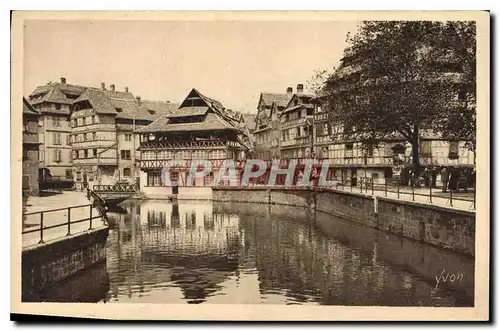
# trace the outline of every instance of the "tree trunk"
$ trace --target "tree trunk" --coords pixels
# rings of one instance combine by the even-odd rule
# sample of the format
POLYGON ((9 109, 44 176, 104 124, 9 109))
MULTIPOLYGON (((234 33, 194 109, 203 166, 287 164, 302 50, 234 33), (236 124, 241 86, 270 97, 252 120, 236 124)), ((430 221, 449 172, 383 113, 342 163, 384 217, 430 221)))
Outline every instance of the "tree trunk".
POLYGON ((414 176, 415 181, 418 177, 420 173, 419 146, 419 131, 417 127, 415 126, 413 133, 411 144, 412 146, 412 168, 414 175, 414 176))

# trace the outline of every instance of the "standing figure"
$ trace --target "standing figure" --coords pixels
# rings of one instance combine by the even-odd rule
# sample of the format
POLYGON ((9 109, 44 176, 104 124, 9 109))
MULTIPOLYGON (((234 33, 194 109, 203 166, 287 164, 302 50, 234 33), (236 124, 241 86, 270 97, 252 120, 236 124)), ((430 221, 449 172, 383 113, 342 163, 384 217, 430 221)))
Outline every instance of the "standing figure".
POLYGON ((425 187, 430 187, 431 173, 429 166, 428 168, 427 166, 424 170, 423 174, 424 182, 425 187))
POLYGON ((449 182, 449 189, 452 190, 457 191, 457 187, 459 175, 459 172, 457 168, 451 167, 450 171, 449 182))
POLYGON ((442 192, 446 192, 447 190, 449 179, 450 175, 448 170, 447 167, 443 167, 443 168, 441 171, 441 172, 442 192))
POLYGON ((433 165, 431 172, 431 182, 432 188, 436 188, 437 171, 436 167, 434 166, 433 165))

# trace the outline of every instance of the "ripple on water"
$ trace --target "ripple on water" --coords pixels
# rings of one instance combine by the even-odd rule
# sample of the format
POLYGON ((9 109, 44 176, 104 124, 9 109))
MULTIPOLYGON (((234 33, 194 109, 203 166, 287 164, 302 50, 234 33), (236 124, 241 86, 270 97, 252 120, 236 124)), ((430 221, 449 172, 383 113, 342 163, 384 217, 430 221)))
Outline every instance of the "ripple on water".
POLYGON ((312 214, 298 208, 279 206, 257 208, 255 204, 180 203, 176 206, 164 201, 131 201, 124 204, 125 214, 111 214, 116 225, 110 232, 106 246, 107 260, 100 272, 96 272, 90 277, 80 276, 76 285, 69 282, 61 290, 51 289, 44 295, 57 301, 79 301, 171 303, 237 303, 298 305, 311 304, 335 305, 428 306, 472 306, 474 263, 471 259, 407 239, 346 222, 321 213, 312 214), (444 267, 462 271, 469 277, 462 287, 435 286, 434 274, 444 267))

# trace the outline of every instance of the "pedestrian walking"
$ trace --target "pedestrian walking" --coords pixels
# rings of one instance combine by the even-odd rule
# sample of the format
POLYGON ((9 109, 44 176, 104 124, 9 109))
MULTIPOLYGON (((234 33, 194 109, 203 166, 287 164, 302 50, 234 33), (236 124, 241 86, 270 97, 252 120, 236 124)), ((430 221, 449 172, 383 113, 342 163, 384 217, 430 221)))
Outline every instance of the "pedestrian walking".
POLYGON ((447 168, 448 167, 443 167, 441 171, 442 193, 447 191, 450 174, 447 168))
POLYGON ((424 183, 425 187, 430 187, 431 173, 431 172, 428 166, 424 170, 423 175, 424 183))

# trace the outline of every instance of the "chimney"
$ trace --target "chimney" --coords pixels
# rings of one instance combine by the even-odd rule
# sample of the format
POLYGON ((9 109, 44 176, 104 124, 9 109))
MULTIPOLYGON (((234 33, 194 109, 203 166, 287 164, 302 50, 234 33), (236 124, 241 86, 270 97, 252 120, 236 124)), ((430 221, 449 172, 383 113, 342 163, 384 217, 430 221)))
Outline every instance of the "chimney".
POLYGON ((103 81, 101 84, 101 88, 102 90, 106 90, 105 84, 103 81))
POLYGON ((66 78, 65 77, 61 77, 60 80, 61 84, 66 84, 66 78))
POLYGON ((136 96, 136 99, 139 106, 141 106, 141 96, 136 96))
POLYGON ((303 93, 303 84, 297 84, 297 91, 295 92, 299 93, 303 93))
POLYGON ((292 87, 288 87, 286 91, 288 96, 290 97, 293 93, 293 89, 292 87))
POLYGON ((111 91, 115 92, 113 91, 115 91, 115 86, 116 85, 112 84, 110 86, 111 91))
POLYGON ((127 87, 125 87, 125 92, 128 93, 129 92, 129 88, 127 87))

